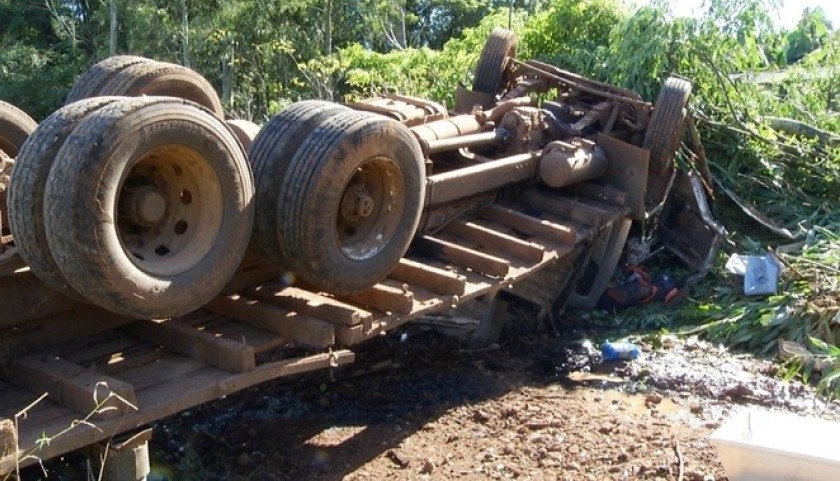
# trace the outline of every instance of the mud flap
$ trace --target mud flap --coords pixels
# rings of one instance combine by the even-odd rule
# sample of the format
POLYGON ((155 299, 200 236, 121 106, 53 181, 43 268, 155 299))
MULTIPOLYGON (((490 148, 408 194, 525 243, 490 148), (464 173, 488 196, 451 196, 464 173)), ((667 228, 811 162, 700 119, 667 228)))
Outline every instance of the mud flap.
POLYGON ((495 103, 495 97, 489 94, 468 89, 460 85, 456 88, 455 103, 455 112, 462 113, 471 113, 475 106, 480 106, 483 108, 491 108, 495 103))
POLYGON ((632 218, 626 217, 613 223, 594 240, 595 244, 593 253, 573 291, 568 300, 567 305, 574 308, 585 309, 590 309, 596 306, 600 298, 612 277, 624 248, 632 222, 632 218))
POLYGON ((659 220, 659 238, 664 246, 691 267, 697 271, 697 279, 705 275, 711 267, 721 244, 727 233, 725 229, 717 223, 711 214, 702 182, 697 173, 680 171, 677 175, 671 194, 665 204, 659 220))

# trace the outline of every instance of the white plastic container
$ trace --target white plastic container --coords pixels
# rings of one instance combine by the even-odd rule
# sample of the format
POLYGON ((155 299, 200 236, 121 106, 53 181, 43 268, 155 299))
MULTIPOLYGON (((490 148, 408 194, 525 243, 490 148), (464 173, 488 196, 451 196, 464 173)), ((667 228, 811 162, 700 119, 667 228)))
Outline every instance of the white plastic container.
POLYGON ((742 411, 734 415, 711 435, 711 441, 716 447, 729 480, 734 481, 840 481, 840 423, 784 413, 777 413, 752 409, 742 411))

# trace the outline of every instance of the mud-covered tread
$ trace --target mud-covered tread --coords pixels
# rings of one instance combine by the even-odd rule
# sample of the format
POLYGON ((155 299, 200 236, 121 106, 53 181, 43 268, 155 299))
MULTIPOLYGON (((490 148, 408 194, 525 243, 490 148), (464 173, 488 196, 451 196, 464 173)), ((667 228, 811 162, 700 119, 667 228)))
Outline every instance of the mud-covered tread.
POLYGON ((670 76, 664 83, 658 95, 650 121, 644 138, 643 147, 650 150, 650 169, 654 172, 664 172, 672 163, 674 154, 679 146, 684 118, 684 111, 693 87, 688 80, 670 76))
POLYGON ((254 231, 254 243, 267 259, 279 267, 286 267, 286 262, 280 251, 278 244, 278 228, 277 219, 278 201, 280 197, 279 188, 285 177, 289 163, 304 140, 319 124, 336 114, 349 109, 336 103, 316 100, 297 102, 281 112, 270 120, 263 128, 249 150, 249 157, 254 173, 256 192, 256 209, 254 231))
MULTIPOLYGON (((167 97, 124 98, 101 108, 78 123, 58 153, 47 183, 45 218, 47 239, 51 252, 69 284, 89 301, 115 313, 142 318, 166 318, 184 314, 205 304, 221 290, 235 272, 245 252, 253 221, 253 182, 249 167, 235 137, 219 119, 191 102, 167 97), (138 135, 148 143, 155 142, 154 135, 163 128, 148 129, 149 125, 159 126, 164 122, 172 124, 172 129, 181 132, 180 140, 193 148, 218 149, 216 153, 232 153, 221 160, 226 171, 217 173, 223 190, 227 189, 232 206, 225 203, 221 228, 210 253, 186 273, 169 276, 154 276, 135 266, 119 243, 113 216, 116 194, 107 189, 119 187, 120 173, 131 161, 111 158, 119 152, 124 156, 138 155, 120 151, 138 135), (146 127, 148 137, 140 133, 146 127)), ((131 146, 141 153, 150 145, 131 146)))
POLYGON ((212 111, 218 118, 223 119, 224 115, 220 98, 212 85, 199 73, 186 67, 175 64, 155 61, 150 63, 140 63, 129 66, 116 73, 98 89, 98 95, 136 96, 164 96, 181 98, 192 101, 212 111))
POLYGON ((97 63, 83 73, 77 80, 65 99, 65 105, 84 99, 101 95, 100 88, 112 78, 117 73, 131 66, 146 63, 153 63, 154 60, 138 56, 124 55, 108 57, 97 63))
POLYGON ((14 236, 18 252, 35 275, 48 286, 60 293, 73 297, 80 297, 67 283, 49 250, 46 236, 44 220, 44 195, 49 174, 55 158, 63 143, 81 119, 118 99, 114 97, 98 97, 79 101, 58 110, 43 121, 23 146, 18 156, 11 180, 8 198, 10 226, 14 236))
POLYGON ((3 150, 9 157, 14 158, 18 153, 21 147, 28 137, 37 127, 38 123, 22 110, 7 102, 0 101, 0 150, 3 150))
POLYGON ((473 85, 473 90, 493 95, 497 95, 503 86, 505 69, 508 58, 515 57, 518 41, 514 32, 497 26, 492 32, 485 43, 476 66, 473 85))
MULTIPOLYGON (((6 102, 0 101, 0 150, 9 158, 14 159, 22 146, 31 133, 37 128, 37 122, 22 110, 13 105, 6 102)), ((7 192, 0 192, 0 220, 2 220, 2 235, 6 235, 10 233, 8 225, 7 192)))
POLYGON ((315 181, 313 177, 318 167, 318 163, 310 160, 314 157, 319 156, 349 128, 355 124, 373 116, 373 114, 359 111, 352 111, 333 117, 322 123, 306 137, 290 162, 277 206, 278 244, 282 255, 294 270, 302 270, 300 245, 302 231, 296 228, 302 223, 304 214, 300 203, 304 200, 301 193, 309 190, 315 181))
POLYGON ((383 279, 403 255, 415 233, 421 213, 425 186, 423 159, 417 142, 409 130, 397 122, 372 113, 352 111, 340 113, 323 122, 308 136, 291 161, 288 172, 284 180, 277 212, 279 242, 283 256, 290 261, 294 272, 311 284, 321 289, 340 294, 347 294, 360 291, 383 279), (337 164, 355 157, 355 153, 366 145, 375 145, 381 148, 383 139, 375 136, 388 134, 388 141, 399 143, 410 152, 411 159, 403 158, 405 164, 400 166, 405 176, 405 206, 400 226, 385 249, 373 258, 362 261, 335 262, 334 254, 340 248, 330 238, 336 228, 334 212, 328 209, 338 205, 342 189, 323 188, 324 184, 340 185, 349 181, 350 174, 341 170, 353 165, 350 159, 345 167, 337 164))

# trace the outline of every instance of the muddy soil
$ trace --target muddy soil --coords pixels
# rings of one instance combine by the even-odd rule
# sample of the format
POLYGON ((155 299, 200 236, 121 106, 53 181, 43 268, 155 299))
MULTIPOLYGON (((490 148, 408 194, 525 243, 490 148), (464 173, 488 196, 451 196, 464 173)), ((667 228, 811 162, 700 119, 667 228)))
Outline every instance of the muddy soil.
POLYGON ((807 385, 780 380, 775 363, 736 353, 697 339, 659 338, 657 351, 647 348, 642 358, 631 362, 592 364, 580 344, 547 337, 519 337, 485 350, 464 350, 459 343, 430 331, 412 330, 369 343, 359 350, 356 364, 337 372, 259 386, 244 393, 163 421, 155 427, 155 479, 375 480, 382 479, 567 479, 571 480, 638 479, 679 479, 681 470, 685 480, 726 479, 709 436, 733 410, 753 406, 838 418, 840 406, 824 404, 807 385))
MULTIPOLYGON (((153 480, 381 480, 495 479, 622 480, 723 480, 726 476, 708 437, 733 410, 751 407, 789 411, 838 419, 840 412, 837 402, 827 405, 808 386, 779 379, 775 363, 732 352, 695 338, 655 338, 656 351, 645 345, 642 358, 627 362, 594 364, 579 342, 547 337, 516 337, 484 350, 466 350, 456 341, 427 330, 414 328, 366 344, 357 351, 357 363, 341 370, 268 383, 156 423, 153 444, 153 480)), ((50 478, 67 479, 59 473, 73 463, 66 463, 50 478)))

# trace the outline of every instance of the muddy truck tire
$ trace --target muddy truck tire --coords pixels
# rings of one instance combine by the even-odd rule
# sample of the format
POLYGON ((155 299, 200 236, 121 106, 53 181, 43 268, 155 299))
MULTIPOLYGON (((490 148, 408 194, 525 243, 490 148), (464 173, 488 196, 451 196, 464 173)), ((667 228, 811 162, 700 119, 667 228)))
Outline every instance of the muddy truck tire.
POLYGON ((495 95, 499 94, 509 81, 507 73, 510 59, 515 57, 518 43, 515 33, 503 28, 497 27, 491 33, 485 43, 476 66, 473 85, 474 91, 495 95))
POLYGON ((680 145, 685 117, 685 111, 692 87, 689 81, 675 77, 669 77, 664 83, 658 95, 644 138, 643 147, 650 151, 650 165, 645 198, 647 206, 654 206, 660 204, 667 194, 669 184, 671 180, 674 162, 674 156, 680 145))
POLYGON ((291 160, 281 186, 277 212, 278 231, 283 234, 280 239, 281 252, 295 274, 317 288, 339 294, 348 294, 361 291, 384 279, 405 253, 417 229, 422 209, 425 190, 424 163, 419 143, 409 129, 397 121, 374 114, 351 111, 340 113, 321 123, 305 140, 291 160))
POLYGON ((226 120, 225 123, 239 141, 242 146, 244 151, 247 152, 260 130, 260 126, 248 120, 236 119, 226 120))
POLYGON ((37 127, 38 123, 22 110, 6 102, 0 101, 0 150, 4 151, 10 158, 15 158, 21 147, 28 137, 37 127))
POLYGON ((134 65, 154 63, 152 59, 137 56, 122 55, 107 58, 97 63, 83 73, 79 77, 65 99, 65 105, 84 99, 102 95, 99 90, 116 74, 125 69, 134 65))
POLYGON ((194 103, 168 97, 121 98, 81 119, 60 148, 48 178, 45 196, 45 227, 49 248, 69 285, 92 303, 116 313, 139 318, 166 318, 185 314, 205 304, 220 292, 236 271, 244 255, 253 225, 253 182, 251 172, 237 139, 219 118, 194 103))
POLYGON ((3 236, 11 232, 8 227, 7 194, 10 182, 11 166, 20 149, 28 137, 37 127, 38 123, 22 110, 8 103, 0 101, 0 150, 6 155, 6 159, 0 162, 0 217, 3 236))
POLYGON ((154 61, 131 64, 115 73, 97 89, 95 96, 163 96, 174 97, 192 101, 212 111, 221 120, 224 116, 220 99, 212 85, 202 76, 189 68, 174 64, 154 61))
POLYGON ((80 101, 64 107, 55 112, 42 122, 23 146, 17 158, 8 195, 9 217, 10 225, 19 254, 37 277, 48 286, 60 293, 73 298, 81 297, 67 283, 65 278, 52 256, 47 242, 44 218, 44 198, 48 177, 56 156, 67 138, 78 122, 97 110, 119 99, 114 97, 99 97, 80 101))
POLYGON ((675 77, 670 77, 665 80, 655 103, 652 115, 644 138, 643 147, 650 150, 650 168, 655 172, 663 172, 669 169, 676 151, 679 146, 683 123, 685 118, 685 111, 692 88, 691 83, 687 80, 675 77))
POLYGON ((254 173, 256 192, 256 208, 254 234, 254 243, 267 259, 276 266, 282 268, 288 267, 281 252, 283 232, 278 230, 278 217, 280 193, 279 186, 283 185, 291 161, 305 139, 324 121, 341 112, 348 112, 348 108, 334 103, 316 100, 297 102, 281 112, 269 121, 255 140, 249 151, 249 157, 254 173))

